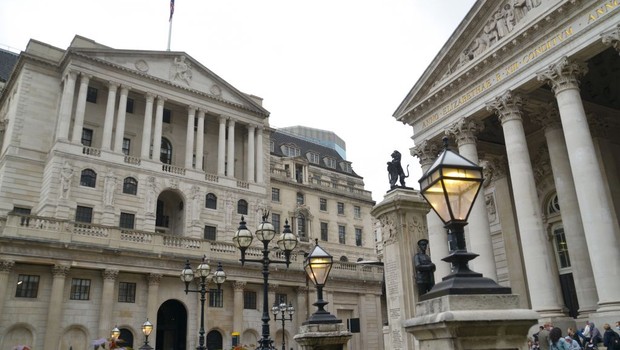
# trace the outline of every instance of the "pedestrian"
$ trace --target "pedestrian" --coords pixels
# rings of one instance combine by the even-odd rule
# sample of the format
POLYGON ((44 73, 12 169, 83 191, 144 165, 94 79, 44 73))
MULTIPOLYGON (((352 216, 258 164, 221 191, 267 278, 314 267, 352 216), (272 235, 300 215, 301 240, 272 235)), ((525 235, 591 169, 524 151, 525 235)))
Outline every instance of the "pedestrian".
POLYGON ((542 326, 544 327, 538 333, 538 344, 540 349, 543 350, 549 350, 549 335, 550 331, 553 327, 551 323, 546 323, 542 326))
POLYGON ((581 350, 581 347, 577 341, 570 336, 568 335, 564 338, 566 343, 567 344, 569 345, 568 349, 571 350, 581 350))
POLYGON ((550 350, 570 350, 569 346, 566 341, 562 338, 562 333, 560 328, 552 328, 549 332, 550 350))
POLYGON ((620 350, 620 336, 612 329, 611 329, 610 325, 606 323, 603 327, 604 328, 603 341, 604 346, 609 350, 620 350))

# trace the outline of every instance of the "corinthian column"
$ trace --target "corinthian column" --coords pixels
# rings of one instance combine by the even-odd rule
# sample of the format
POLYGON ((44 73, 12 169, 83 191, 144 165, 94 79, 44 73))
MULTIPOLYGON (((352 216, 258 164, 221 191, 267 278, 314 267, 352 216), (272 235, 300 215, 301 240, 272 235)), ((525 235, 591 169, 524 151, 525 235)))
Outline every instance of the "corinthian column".
POLYGON ((152 159, 158 162, 160 161, 161 151, 162 127, 163 121, 163 113, 165 98, 158 95, 156 103, 156 109, 155 122, 153 136, 153 143, 152 141, 153 148, 152 159))
POLYGON ((145 98, 146 96, 146 102, 142 133, 141 154, 141 159, 149 159, 150 145, 152 124, 153 112, 154 94, 147 92, 145 98))
POLYGON ((257 131, 256 140, 256 183, 263 183, 264 179, 264 160, 263 153, 264 155, 263 142, 263 133, 264 127, 258 127, 257 131))
POLYGON ((246 285, 246 282, 240 281, 233 281, 233 294, 234 292, 233 301, 233 332, 238 332, 241 334, 243 331, 243 311, 244 299, 243 301, 244 293, 244 289, 246 285))
POLYGON ((129 89, 126 85, 121 85, 121 90, 118 109, 117 118, 116 130, 114 142, 114 151, 118 153, 122 153, 122 149, 124 136, 125 124, 126 117, 127 101, 129 89))
POLYGON ((188 108, 188 116, 186 132, 185 165, 185 169, 192 169, 192 163, 194 147, 194 126, 196 107, 190 106, 188 108))
POLYGON ((71 142, 78 144, 81 142, 82 132, 84 121, 86 101, 89 81, 92 76, 82 73, 80 76, 80 85, 76 109, 75 118, 71 142))
POLYGON ((63 92, 61 98, 57 128, 56 132, 57 138, 55 139, 68 140, 69 129, 71 121, 75 84, 78 73, 70 70, 64 78, 63 92))
POLYGON ((9 286, 8 280, 10 273, 13 269, 14 265, 14 261, 10 260, 0 260, 0 315, 2 314, 7 290, 9 286))
MULTIPOLYGON (((497 282, 497 272, 490 229, 484 196, 484 191, 480 191, 474 203, 469 216, 468 224, 465 228, 469 238, 470 247, 470 251, 480 255, 469 263, 473 270, 483 274, 483 276, 491 279, 497 282)), ((455 137, 459 148, 459 154, 476 164, 479 163, 477 147, 476 146, 476 134, 483 130, 484 126, 478 121, 463 119, 451 126, 447 133, 455 137)))
POLYGON ((615 51, 620 51, 620 23, 613 28, 613 29, 603 33, 601 35, 602 40, 603 44, 612 46, 617 50, 615 51))
POLYGON ((256 127, 253 125, 247 125, 248 133, 248 143, 247 166, 247 181, 254 182, 255 168, 255 131, 256 127))
POLYGON ((118 276, 119 270, 107 269, 102 271, 103 283, 101 301, 99 315, 99 335, 108 334, 113 325, 112 324, 112 313, 114 298, 114 287, 118 276))
POLYGON ((162 274, 151 273, 147 277, 148 284, 147 307, 146 313, 148 318, 154 326, 152 334, 156 334, 157 318, 157 314, 159 306, 159 286, 162 278, 162 274))
POLYGON ((521 245, 528 283, 532 308, 540 313, 542 317, 548 317, 563 316, 563 307, 560 303, 561 297, 558 280, 550 260, 554 257, 549 251, 545 231, 543 227, 534 178, 522 120, 522 98, 518 95, 514 95, 510 90, 502 95, 487 103, 487 110, 497 113, 503 129, 511 179, 518 224, 521 240, 521 245))
POLYGON ((70 268, 69 266, 61 265, 55 265, 52 269, 53 278, 48 310, 46 330, 45 336, 43 344, 57 344, 60 337, 60 331, 61 323, 58 321, 62 319, 62 310, 65 279, 69 272, 70 268))
POLYGON ((198 113, 198 117, 196 139, 196 167, 195 165, 196 170, 203 171, 204 143, 204 126, 205 110, 199 109, 198 113))
POLYGON ((235 121, 231 118, 228 122, 228 138, 227 153, 226 176, 230 177, 234 177, 235 175, 234 171, 235 167, 235 121))
POLYGON ((598 296, 598 311, 620 311, 620 279, 608 277, 620 275, 620 257, 618 253, 620 229, 614 210, 614 206, 608 196, 609 191, 606 185, 596 153, 578 87, 578 79, 588 71, 585 65, 571 62, 565 57, 538 74, 538 79, 549 83, 555 93, 566 142, 571 169, 575 180, 575 187, 587 243, 587 247, 591 260, 594 279, 598 296))
POLYGON ((108 96, 105 115, 103 131, 102 142, 102 150, 111 150, 111 143, 112 133, 114 118, 114 111, 116 96, 118 85, 112 82, 109 82, 108 87, 108 96))
POLYGON ((225 163, 226 131, 225 127, 226 127, 226 116, 219 116, 219 125, 218 148, 218 175, 223 176, 225 175, 225 163))

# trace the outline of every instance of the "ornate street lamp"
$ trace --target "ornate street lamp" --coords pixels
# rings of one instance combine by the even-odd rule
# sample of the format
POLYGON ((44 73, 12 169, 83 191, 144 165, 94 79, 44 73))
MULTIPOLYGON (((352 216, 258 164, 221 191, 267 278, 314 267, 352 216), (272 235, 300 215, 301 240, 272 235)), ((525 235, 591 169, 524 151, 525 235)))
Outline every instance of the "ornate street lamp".
POLYGON ((111 337, 113 342, 117 342, 115 341, 118 340, 119 337, 121 332, 120 331, 116 325, 115 326, 111 332, 111 337))
POLYGON ((317 306, 318 310, 305 322, 302 324, 329 324, 340 323, 342 322, 323 308, 329 303, 323 300, 323 288, 326 282, 333 264, 333 257, 318 245, 318 239, 315 240, 315 245, 304 261, 304 268, 308 276, 316 286, 317 290, 317 301, 312 305, 317 306))
POLYGON ((473 260, 478 254, 467 252, 464 230, 469 214, 483 182, 482 167, 449 150, 447 138, 444 138, 444 150, 419 181, 421 188, 420 192, 433 209, 444 223, 454 244, 455 250, 442 260, 453 264, 453 271, 427 293, 421 296, 421 300, 424 300, 450 294, 510 294, 510 288, 500 286, 494 281, 470 270, 468 266, 468 261, 473 260))
POLYGON ((286 350, 285 345, 285 321, 293 321, 293 314, 295 313, 295 309, 290 302, 288 306, 283 302, 279 304, 275 303, 274 304, 271 310, 274 316, 274 321, 281 321, 282 325, 282 350, 286 350), (281 314, 280 318, 277 318, 278 314, 281 314), (288 317, 287 319, 285 313, 288 313, 288 317))
POLYGON ((200 293, 201 311, 199 338, 199 346, 195 349, 202 350, 206 350, 205 343, 204 316, 204 309, 206 297, 204 296, 210 291, 206 289, 208 282, 207 278, 212 276, 212 280, 216 283, 218 293, 221 291, 221 285, 226 281, 226 275, 223 270, 220 262, 215 272, 211 275, 211 268, 207 262, 206 256, 204 256, 201 263, 198 267, 195 272, 191 269, 189 260, 186 260, 185 268, 181 271, 180 278, 184 283, 186 296, 189 292, 200 293), (189 285, 195 277, 199 278, 200 289, 194 290, 189 290, 189 285))
POLYGON ((148 344, 148 338, 151 333, 153 329, 153 325, 147 320, 143 324, 141 328, 143 335, 144 333, 145 339, 144 344, 138 349, 141 350, 150 350, 154 349, 148 344))
POLYGON ((263 247, 262 251, 263 255, 263 259, 245 259, 245 250, 251 245, 253 239, 252 234, 247 228, 243 215, 237 231, 233 237, 233 242, 241 252, 241 257, 240 261, 243 266, 246 261, 251 262, 262 263, 263 267, 262 271, 263 277, 263 311, 261 319, 262 321, 262 336, 259 342, 259 350, 268 350, 273 349, 270 337, 269 324, 270 319, 268 303, 268 289, 269 267, 270 263, 284 264, 288 267, 290 263, 290 255, 292 251, 298 244, 297 236, 291 232, 287 219, 285 222, 284 229, 277 241, 279 248, 284 252, 285 260, 273 260, 269 258, 269 250, 268 245, 274 238, 276 233, 273 225, 267 221, 269 212, 262 216, 262 221, 259 225, 255 233, 256 237, 263 243, 263 247))

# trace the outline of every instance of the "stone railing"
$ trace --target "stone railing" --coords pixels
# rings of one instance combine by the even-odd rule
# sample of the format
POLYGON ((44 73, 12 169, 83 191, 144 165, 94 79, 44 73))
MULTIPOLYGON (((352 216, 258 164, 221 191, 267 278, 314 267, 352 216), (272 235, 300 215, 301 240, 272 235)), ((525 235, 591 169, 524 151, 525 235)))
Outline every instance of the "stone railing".
POLYGON ((285 177, 287 178, 290 177, 289 171, 288 171, 284 169, 275 168, 271 168, 270 170, 271 174, 278 176, 285 177))
POLYGON ((237 180, 237 187, 247 189, 249 189, 249 182, 240 180, 237 180))
POLYGON ((127 155, 125 155, 124 160, 124 162, 130 164, 139 165, 141 164, 141 160, 139 157, 135 157, 127 155))
POLYGON ((182 175, 185 175, 186 173, 186 169, 168 164, 162 164, 162 170, 165 172, 182 175))
POLYGON ((82 149, 82 153, 86 155, 94 156, 99 157, 101 156, 101 150, 96 148, 85 146, 83 146, 82 149))
POLYGON ((207 181, 214 182, 218 182, 219 180, 219 176, 214 174, 205 173, 205 180, 207 181))

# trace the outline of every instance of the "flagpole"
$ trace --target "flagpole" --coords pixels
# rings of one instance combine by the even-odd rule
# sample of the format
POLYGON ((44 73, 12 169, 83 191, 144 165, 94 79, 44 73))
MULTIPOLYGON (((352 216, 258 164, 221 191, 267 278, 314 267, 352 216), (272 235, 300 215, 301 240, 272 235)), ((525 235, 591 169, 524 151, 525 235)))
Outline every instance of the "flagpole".
POLYGON ((171 39, 172 23, 172 18, 170 18, 169 25, 168 42, 167 47, 167 51, 170 51, 171 39))

